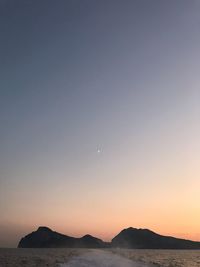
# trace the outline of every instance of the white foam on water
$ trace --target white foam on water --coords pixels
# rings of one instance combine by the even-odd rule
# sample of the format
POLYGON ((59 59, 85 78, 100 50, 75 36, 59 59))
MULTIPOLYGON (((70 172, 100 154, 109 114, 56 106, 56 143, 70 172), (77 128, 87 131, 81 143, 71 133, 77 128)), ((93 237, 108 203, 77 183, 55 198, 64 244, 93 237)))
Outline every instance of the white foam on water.
POLYGON ((95 250, 91 250, 91 251, 82 255, 72 258, 68 263, 64 264, 60 264, 60 267, 149 267, 149 265, 139 264, 141 263, 136 263, 128 259, 124 258, 123 257, 112 253, 107 251, 95 250))

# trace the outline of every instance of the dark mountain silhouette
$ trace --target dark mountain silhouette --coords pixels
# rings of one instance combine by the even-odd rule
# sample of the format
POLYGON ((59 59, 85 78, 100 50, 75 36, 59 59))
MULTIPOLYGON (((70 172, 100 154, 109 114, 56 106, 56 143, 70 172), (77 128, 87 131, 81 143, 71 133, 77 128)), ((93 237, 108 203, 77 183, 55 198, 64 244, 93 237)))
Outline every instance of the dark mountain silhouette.
POLYGON ((200 242, 198 242, 182 239, 172 237, 168 236, 163 236, 153 232, 147 229, 141 229, 131 228, 131 227, 121 231, 118 235, 113 238, 111 244, 112 247, 128 248, 147 249, 200 249, 200 242))
POLYGON ((113 247, 126 248, 149 249, 200 249, 200 242, 198 242, 166 236, 162 236, 147 229, 143 229, 129 228, 122 230, 118 235, 113 238, 111 243, 107 243, 97 238, 90 235, 86 235, 80 238, 70 237, 51 230, 50 228, 44 227, 39 227, 36 231, 29 234, 20 240, 18 247, 21 248, 59 248, 63 247, 70 248, 100 248, 113 247))
POLYGON ((95 248, 105 247, 106 246, 106 242, 105 244, 101 239, 99 239, 90 235, 87 235, 83 236, 83 237, 79 239, 78 246, 80 247, 95 248))
POLYGON ((102 248, 106 246, 106 243, 99 239, 89 235, 86 235, 81 238, 76 238, 64 235, 51 230, 50 228, 46 227, 39 227, 38 230, 29 234, 20 240, 18 247, 21 248, 54 248, 65 247, 72 248, 76 247, 83 248, 81 247, 92 248, 102 248))

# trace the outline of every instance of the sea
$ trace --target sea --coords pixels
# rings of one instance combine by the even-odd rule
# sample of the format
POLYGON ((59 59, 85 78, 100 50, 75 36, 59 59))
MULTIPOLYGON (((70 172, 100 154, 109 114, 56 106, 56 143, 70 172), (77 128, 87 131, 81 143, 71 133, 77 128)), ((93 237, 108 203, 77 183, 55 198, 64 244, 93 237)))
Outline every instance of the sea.
POLYGON ((4 249, 0 249, 0 267, 200 267, 200 250, 144 250, 122 249, 58 249, 4 249))

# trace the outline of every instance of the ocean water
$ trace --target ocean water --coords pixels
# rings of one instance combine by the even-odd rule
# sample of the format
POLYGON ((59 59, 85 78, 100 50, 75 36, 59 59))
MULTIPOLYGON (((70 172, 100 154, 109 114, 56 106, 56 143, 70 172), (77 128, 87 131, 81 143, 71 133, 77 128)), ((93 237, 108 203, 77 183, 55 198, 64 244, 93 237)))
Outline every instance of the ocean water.
POLYGON ((113 252, 119 255, 121 255, 129 259, 143 263, 150 264, 152 264, 158 267, 200 267, 200 250, 141 250, 121 249, 117 249, 113 250, 113 252))
POLYGON ((87 249, 0 249, 0 267, 59 267, 109 267, 200 267, 200 250, 139 250, 117 249, 93 250, 87 249))

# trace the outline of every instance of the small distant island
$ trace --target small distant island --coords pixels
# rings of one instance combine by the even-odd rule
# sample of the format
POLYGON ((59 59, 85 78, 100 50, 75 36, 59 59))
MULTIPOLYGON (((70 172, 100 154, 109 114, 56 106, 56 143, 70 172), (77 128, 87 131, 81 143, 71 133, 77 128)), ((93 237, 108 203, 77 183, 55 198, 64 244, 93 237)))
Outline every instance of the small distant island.
POLYGON ((198 242, 167 236, 160 235, 150 230, 146 229, 139 229, 131 227, 123 230, 117 235, 113 238, 111 242, 105 242, 98 238, 94 237, 90 235, 86 235, 80 238, 77 238, 69 236, 53 231, 49 228, 44 226, 40 226, 37 230, 27 235, 21 239, 18 245, 18 248, 108 248, 110 247, 115 248, 150 249, 200 249, 200 242, 198 242))

